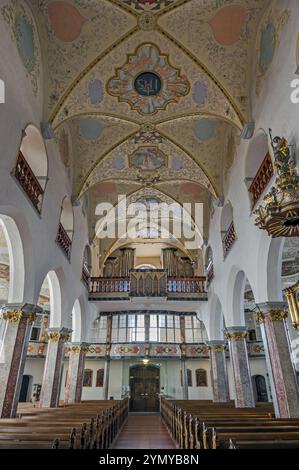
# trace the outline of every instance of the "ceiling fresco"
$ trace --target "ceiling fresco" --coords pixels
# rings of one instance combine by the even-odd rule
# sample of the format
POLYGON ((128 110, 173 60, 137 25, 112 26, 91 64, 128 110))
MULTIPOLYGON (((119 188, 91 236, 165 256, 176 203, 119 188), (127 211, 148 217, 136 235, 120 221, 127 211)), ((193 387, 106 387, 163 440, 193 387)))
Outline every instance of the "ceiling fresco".
POLYGON ((280 36, 288 19, 288 12, 273 8, 271 0, 218 0, 201 2, 196 0, 31 0, 22 8, 23 2, 14 0, 12 9, 2 6, 1 13, 11 30, 21 58, 32 81, 38 86, 38 77, 43 67, 45 104, 43 121, 52 123, 61 159, 71 180, 73 195, 82 199, 82 208, 90 223, 90 234, 94 233, 95 221, 94 211, 97 203, 106 198, 107 202, 114 202, 119 194, 134 194, 138 191, 145 191, 148 196, 158 193, 180 201, 209 201, 222 195, 226 177, 231 166, 244 124, 252 120, 251 107, 252 69, 256 69, 256 90, 260 90, 273 61, 280 36))

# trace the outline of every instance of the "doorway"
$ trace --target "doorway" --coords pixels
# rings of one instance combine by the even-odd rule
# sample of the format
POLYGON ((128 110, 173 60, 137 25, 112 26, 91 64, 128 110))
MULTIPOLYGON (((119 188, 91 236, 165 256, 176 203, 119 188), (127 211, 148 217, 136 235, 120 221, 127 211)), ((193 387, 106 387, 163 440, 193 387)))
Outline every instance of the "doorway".
POLYGON ((159 412, 160 375, 160 371, 159 367, 148 365, 138 365, 130 367, 130 392, 131 396, 130 401, 130 411, 135 412, 159 412))
POLYGON ((28 401, 27 400, 28 393, 30 382, 31 376, 27 375, 23 375, 22 383, 20 393, 19 402, 23 403, 28 401))
POLYGON ((264 376, 260 375, 256 375, 252 377, 253 388, 255 399, 258 402, 268 402, 268 397, 266 381, 264 376))

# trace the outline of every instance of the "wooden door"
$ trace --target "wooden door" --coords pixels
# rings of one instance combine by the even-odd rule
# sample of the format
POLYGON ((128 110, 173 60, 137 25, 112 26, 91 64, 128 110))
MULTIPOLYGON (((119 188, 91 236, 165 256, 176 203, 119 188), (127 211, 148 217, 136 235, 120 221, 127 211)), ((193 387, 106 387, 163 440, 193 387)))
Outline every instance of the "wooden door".
POLYGON ((156 367, 148 365, 132 366, 130 372, 130 388, 131 394, 130 407, 130 411, 139 412, 158 412, 159 410, 160 375, 160 370, 156 367))

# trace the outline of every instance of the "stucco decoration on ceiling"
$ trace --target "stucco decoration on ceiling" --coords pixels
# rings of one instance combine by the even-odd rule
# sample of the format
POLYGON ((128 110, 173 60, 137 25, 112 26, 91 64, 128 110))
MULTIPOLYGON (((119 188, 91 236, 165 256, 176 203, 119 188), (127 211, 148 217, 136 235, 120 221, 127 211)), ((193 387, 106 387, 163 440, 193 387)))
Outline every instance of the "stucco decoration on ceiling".
POLYGON ((194 123, 194 135, 200 140, 205 141, 213 139, 215 137, 218 125, 218 122, 214 120, 206 119, 200 119, 194 123))
POLYGON ((165 154, 157 147, 144 146, 146 147, 140 147, 134 154, 130 156, 130 165, 138 169, 146 171, 151 171, 156 170, 162 167, 167 165, 167 158, 165 154))
POLYGON ((257 38, 257 56, 258 58, 256 80, 256 94, 259 95, 263 82, 266 78, 271 65, 274 59, 276 49, 279 45, 282 32, 289 20, 290 16, 290 11, 286 9, 282 11, 278 11, 277 9, 270 8, 264 17, 257 38))
POLYGON ((215 40, 220 44, 224 46, 230 46, 238 42, 241 38, 242 33, 246 23, 246 11, 244 7, 240 5, 228 5, 219 10, 213 18, 209 22, 209 24, 212 28, 215 40))
POLYGON ((140 131, 135 134, 134 139, 135 144, 158 144, 162 143, 162 139, 161 135, 157 132, 153 126, 145 124, 146 125, 141 126, 140 131))
POLYGON ((256 41, 257 28, 265 9, 269 4, 271 0, 239 0, 235 2, 228 0, 207 1, 203 3, 197 0, 191 0, 180 7, 171 9, 159 18, 159 25, 166 33, 168 37, 182 45, 187 54, 192 54, 193 59, 203 65, 217 82, 238 113, 240 120, 249 120, 251 111, 248 91, 250 87, 251 76, 249 66, 252 54, 252 44, 256 41), (235 10, 235 14, 230 13, 235 10))
POLYGON ((171 66, 167 55, 162 55, 157 47, 153 44, 147 43, 138 47, 134 54, 127 55, 127 62, 121 67, 117 69, 116 76, 109 80, 107 87, 108 93, 118 98, 119 101, 128 103, 131 109, 135 110, 144 115, 154 114, 160 110, 165 109, 170 102, 177 102, 181 98, 189 93, 190 87, 189 83, 185 75, 181 75, 180 70, 171 66))
POLYGON ((175 3, 176 0, 121 0, 122 3, 128 5, 132 7, 136 10, 138 11, 147 10, 159 10, 164 7, 171 5, 171 4, 175 3))
POLYGON ((1 8, 1 13, 4 19, 9 26, 11 31, 12 37, 15 42, 21 59, 26 70, 27 76, 30 78, 33 92, 35 96, 37 95, 39 86, 40 66, 40 57, 39 40, 37 30, 35 26, 33 17, 27 5, 20 1, 12 0, 10 4, 6 5, 1 8))
POLYGON ((76 40, 80 36, 84 23, 89 20, 81 15, 80 11, 76 7, 65 1, 54 1, 49 4, 48 9, 48 13, 50 21, 51 26, 57 38, 65 42, 71 42, 76 40))

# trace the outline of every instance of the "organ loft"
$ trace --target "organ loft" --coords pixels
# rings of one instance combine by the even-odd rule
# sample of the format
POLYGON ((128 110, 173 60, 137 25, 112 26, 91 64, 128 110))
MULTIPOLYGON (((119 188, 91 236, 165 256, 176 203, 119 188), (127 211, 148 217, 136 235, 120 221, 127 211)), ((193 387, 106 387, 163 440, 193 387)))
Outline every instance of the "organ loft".
POLYGON ((234 1, 162 0, 0 0, 0 397, 0 450, 12 449, 170 449, 190 449, 195 452, 208 449, 299 449, 299 299, 299 219, 298 132, 299 6, 297 0, 242 0, 234 1))

